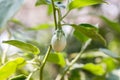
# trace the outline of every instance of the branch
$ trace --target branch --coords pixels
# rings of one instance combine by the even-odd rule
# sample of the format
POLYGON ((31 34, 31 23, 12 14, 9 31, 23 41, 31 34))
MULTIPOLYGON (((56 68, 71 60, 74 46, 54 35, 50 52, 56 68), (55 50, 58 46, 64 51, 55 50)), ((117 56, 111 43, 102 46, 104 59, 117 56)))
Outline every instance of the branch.
POLYGON ((52 46, 51 48, 51 44, 48 49, 44 58, 43 59, 42 63, 40 67, 40 80, 43 80, 43 69, 46 63, 48 57, 50 53, 52 46))
POLYGON ((57 21, 56 14, 56 10, 54 2, 54 0, 51 0, 52 4, 53 11, 54 19, 55 27, 55 31, 57 28, 57 21))
POLYGON ((87 47, 91 42, 93 40, 89 39, 83 46, 81 49, 81 50, 78 55, 74 58, 64 71, 60 79, 61 80, 63 80, 65 75, 70 69, 73 65, 81 56, 87 47))

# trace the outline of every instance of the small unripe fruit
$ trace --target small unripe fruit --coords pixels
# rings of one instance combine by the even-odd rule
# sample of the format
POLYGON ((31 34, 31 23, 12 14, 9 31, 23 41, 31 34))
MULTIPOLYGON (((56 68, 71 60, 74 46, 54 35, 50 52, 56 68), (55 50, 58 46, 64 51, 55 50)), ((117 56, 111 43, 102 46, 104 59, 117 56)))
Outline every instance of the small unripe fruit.
POLYGON ((59 52, 63 50, 65 48, 66 44, 66 38, 63 31, 61 30, 56 30, 52 38, 51 43, 53 50, 59 52))

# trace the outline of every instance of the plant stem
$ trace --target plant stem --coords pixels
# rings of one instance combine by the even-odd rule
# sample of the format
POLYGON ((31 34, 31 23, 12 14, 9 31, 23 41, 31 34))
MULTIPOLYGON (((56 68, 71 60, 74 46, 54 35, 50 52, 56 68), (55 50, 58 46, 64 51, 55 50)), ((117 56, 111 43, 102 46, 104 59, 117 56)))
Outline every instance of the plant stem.
POLYGON ((53 12, 54 17, 55 29, 56 30, 58 25, 57 24, 56 12, 55 3, 54 5, 54 0, 51 0, 52 4, 53 12))
POLYGON ((90 38, 83 46, 81 49, 81 51, 79 53, 71 62, 66 68, 63 73, 60 80, 64 80, 64 77, 65 75, 73 65, 81 56, 85 50, 92 40, 90 38))
POLYGON ((64 16, 60 19, 61 21, 69 14, 70 10, 66 12, 64 16))
POLYGON ((51 44, 48 49, 44 58, 43 59, 42 63, 40 67, 40 75, 39 79, 42 80, 43 80, 43 69, 46 63, 48 57, 50 53, 52 46, 51 48, 51 44))
POLYGON ((61 26, 61 12, 59 8, 56 8, 58 15, 58 28, 61 29, 62 29, 61 26))
POLYGON ((34 69, 29 75, 26 80, 30 80, 30 79, 34 72, 35 72, 39 69, 34 69))

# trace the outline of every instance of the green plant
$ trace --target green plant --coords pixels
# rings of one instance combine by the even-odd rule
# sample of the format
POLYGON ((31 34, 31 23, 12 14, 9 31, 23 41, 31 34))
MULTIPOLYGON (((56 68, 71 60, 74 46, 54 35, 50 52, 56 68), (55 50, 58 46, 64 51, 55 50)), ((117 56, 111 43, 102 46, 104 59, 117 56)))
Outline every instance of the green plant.
MULTIPOLYGON (((8 80, 6 79, 15 80, 35 80, 34 77, 32 77, 35 73, 39 74, 39 80, 43 80, 45 76, 44 75, 44 69, 47 61, 60 65, 60 68, 61 70, 56 78, 58 80, 65 80, 66 75, 67 76, 67 79, 72 80, 81 80, 82 76, 82 75, 89 74, 91 75, 92 80, 96 80, 100 78, 100 77, 104 79, 101 80, 106 80, 105 75, 112 70, 117 66, 116 62, 111 58, 104 58, 104 55, 99 55, 87 54, 87 52, 85 52, 87 48, 91 43, 93 40, 93 42, 97 42, 105 47, 107 46, 106 41, 99 33, 99 29, 98 27, 87 23, 77 24, 71 24, 64 21, 65 17, 74 9, 76 9, 91 5, 100 4, 106 2, 103 0, 75 0, 71 1, 69 0, 65 1, 68 3, 65 5, 64 5, 62 0, 37 0, 36 4, 34 5, 38 6, 43 5, 47 5, 50 10, 52 6, 52 10, 50 13, 52 12, 53 13, 54 21, 54 30, 55 32, 51 40, 51 44, 49 44, 48 48, 44 56, 40 54, 42 50, 41 50, 36 46, 32 44, 25 42, 17 40, 12 40, 4 41, 2 42, 16 47, 20 49, 25 53, 23 54, 28 53, 25 55, 29 56, 33 56, 29 58, 31 59, 30 60, 25 59, 26 56, 24 55, 23 57, 19 57, 9 61, 9 59, 7 56, 6 52, 1 54, 3 54, 1 61, 0 74, 0 79, 3 80, 8 80), (62 53, 63 50, 67 44, 67 39, 66 39, 64 31, 63 32, 62 28, 64 25, 68 25, 73 27, 74 29, 74 35, 82 44, 80 51, 76 54, 75 55, 72 60, 69 61, 69 63, 66 63, 64 55, 62 53), (32 65, 34 69, 30 72, 26 73, 27 75, 20 74, 16 76, 13 76, 11 77, 12 74, 16 73, 16 71, 20 69, 27 64, 31 64, 32 65), (101 60, 101 62, 95 63, 94 60, 90 62, 89 61, 84 64, 80 63, 83 61, 84 63, 84 59, 89 60, 89 57, 91 60, 95 58, 101 60), (66 9, 66 13, 62 15, 61 8, 65 8, 66 9), (105 62, 106 66, 108 68, 106 72, 103 65, 105 62), (109 66, 113 64, 115 64, 115 65, 111 67, 109 66), (78 65, 78 67, 74 66, 77 65, 78 65), (110 62, 106 61, 109 60, 110 62), (76 62, 79 61, 78 63, 76 62), (71 74, 69 75, 66 74, 71 74)), ((8 15, 9 16, 0 15, 0 27, 1 27, 0 31, 3 31, 3 28, 2 28, 13 15, 14 14, 9 14, 5 8, 3 8, 1 12, 0 10, 0 14, 2 14, 2 11, 8 15)), ((11 3, 9 0, 2 0, 0 3, 0 8, 3 7, 4 4, 8 2, 11 5, 6 7, 12 7, 14 6, 18 8, 22 4, 23 0, 16 2, 14 0, 12 4, 11 3), (16 5, 17 2, 20 5, 16 5)), ((118 55, 116 55, 106 48, 98 48, 96 52, 97 53, 102 52, 118 60, 120 59, 118 55)), ((44 24, 36 27, 30 28, 28 30, 38 30, 42 29, 47 28, 51 25, 53 26, 53 24, 44 24)), ((13 22, 26 28, 26 26, 22 23, 14 19, 12 19, 11 22, 13 22)), ((103 17, 101 18, 108 21, 106 22, 109 22, 110 21, 103 17)), ((94 50, 90 50, 93 51, 90 53, 95 53, 95 51, 94 50)), ((12 10, 8 8, 6 8, 9 10, 12 10)), ((13 11, 16 12, 16 11, 17 10, 13 11)), ((66 59, 68 59, 67 56, 66 59)), ((8 31, 9 33, 9 28, 8 31)))

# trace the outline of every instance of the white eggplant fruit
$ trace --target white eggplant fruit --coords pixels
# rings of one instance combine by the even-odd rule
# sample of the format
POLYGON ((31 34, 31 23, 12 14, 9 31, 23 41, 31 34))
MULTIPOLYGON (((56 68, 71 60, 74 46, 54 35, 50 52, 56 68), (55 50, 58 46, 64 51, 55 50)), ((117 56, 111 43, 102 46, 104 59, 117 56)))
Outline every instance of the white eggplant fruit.
POLYGON ((51 40, 51 44, 54 51, 58 52, 63 51, 64 47, 65 49, 66 43, 66 38, 63 31, 61 30, 56 30, 51 40))

